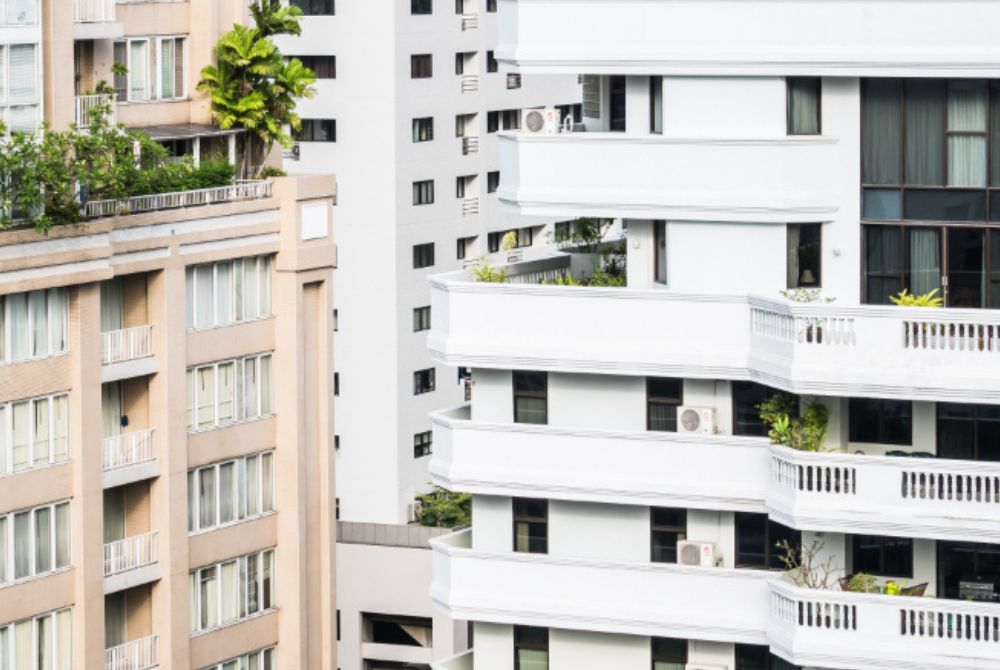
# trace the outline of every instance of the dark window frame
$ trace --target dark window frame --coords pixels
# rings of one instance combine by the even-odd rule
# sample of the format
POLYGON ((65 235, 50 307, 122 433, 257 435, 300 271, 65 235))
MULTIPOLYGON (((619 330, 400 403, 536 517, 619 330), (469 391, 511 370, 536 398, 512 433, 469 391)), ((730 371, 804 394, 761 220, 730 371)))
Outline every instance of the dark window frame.
POLYGON ((525 650, 544 651, 546 655, 546 668, 549 664, 549 630, 545 628, 514 625, 513 630, 514 670, 526 670, 521 667, 519 650, 525 650), (544 630, 544 643, 539 643, 532 641, 525 641, 523 635, 529 631, 536 634, 544 630))
POLYGON ((433 0, 411 0, 411 8, 410 12, 412 16, 422 16, 431 15, 433 12, 433 0))
POLYGON ((435 266, 435 242, 418 244, 412 246, 412 253, 413 269, 423 269, 435 266))
POLYGON ((687 639, 659 637, 650 637, 650 643, 652 664, 651 669, 656 670, 658 663, 672 663, 684 666, 688 663, 689 657, 689 644, 687 639), (673 649, 668 648, 672 646, 678 647, 673 649))
POLYGON ((548 537, 549 501, 545 499, 513 497, 511 501, 512 517, 512 550, 516 553, 548 554, 548 537), (518 523, 528 524, 528 546, 518 549, 518 523), (534 514, 524 509, 533 506, 542 508, 542 515, 534 514), (540 541, 540 546, 531 544, 533 540, 540 541), (540 526, 541 533, 537 534, 532 531, 538 531, 540 526))
POLYGON ((731 381, 731 396, 733 408, 732 415, 732 435, 737 436, 767 437, 769 429, 760 417, 757 405, 776 395, 784 392, 756 382, 746 381, 731 381), (758 393, 759 397, 754 398, 753 407, 756 418, 753 422, 754 429, 749 430, 750 422, 740 423, 740 416, 739 407, 751 393, 758 393))
POLYGON ((677 563, 676 542, 686 539, 687 533, 687 510, 682 508, 649 507, 650 531, 650 561, 656 563, 677 563), (669 549, 663 552, 663 547, 670 546, 656 540, 663 539, 667 536, 673 536, 673 552, 671 558, 669 549), (669 519, 669 515, 675 515, 675 519, 669 519))
POLYGON ((290 0, 290 5, 297 7, 302 10, 304 16, 331 16, 335 15, 335 0, 290 0))
MULTIPOLYGON (((801 530, 790 528, 768 518, 766 514, 736 512, 734 517, 735 533, 735 567, 740 568, 773 571, 784 571, 788 569, 780 558, 781 554, 777 544, 780 536, 791 535, 793 539, 797 537, 797 542, 790 542, 791 545, 801 547, 801 530), (741 531, 749 522, 764 522, 763 565, 749 561, 740 551, 740 541, 741 531), (789 532, 782 532, 777 527, 782 528, 789 532)), ((789 539, 785 537, 781 539, 789 539)))
POLYGON ((434 140, 434 116, 428 117, 417 117, 412 119, 412 143, 418 143, 429 142, 434 140))
MULTIPOLYGON (((799 232, 799 241, 796 251, 799 267, 798 278, 791 280, 786 267, 787 289, 802 288, 821 288, 823 284, 823 276, 822 272, 823 266, 823 227, 821 223, 796 223, 786 225, 786 250, 789 256, 792 252, 790 245, 791 229, 796 228, 799 232), (801 277, 805 270, 810 270, 810 268, 803 269, 802 257, 804 248, 809 249, 802 244, 802 230, 815 231, 816 244, 809 246, 815 246, 815 261, 814 282, 810 283, 801 281, 801 277)), ((790 257, 785 261, 790 263, 790 257)))
POLYGON ((295 140, 298 142, 313 142, 336 143, 337 139, 337 119, 321 119, 303 118, 301 121, 301 129, 295 132, 295 140), (323 128, 322 138, 318 139, 317 128, 323 128))
POLYGON ((988 447, 988 442, 982 435, 988 425, 995 424, 1000 425, 1000 419, 982 415, 996 408, 992 406, 969 403, 944 403, 938 402, 936 406, 936 422, 935 429, 936 435, 937 457, 978 462, 999 462, 1000 458, 983 458, 983 453, 988 447), (971 426, 972 434, 971 440, 962 440, 969 443, 971 447, 971 454, 948 455, 942 453, 942 447, 945 441, 943 434, 946 423, 962 424, 971 426), (958 416, 943 416, 941 411, 950 408, 967 408, 972 415, 968 417, 958 416))
POLYGON ((914 574, 914 552, 913 539, 906 537, 892 537, 856 534, 851 536, 850 551, 851 549, 852 572, 857 573, 862 572, 883 577, 892 577, 912 579, 914 574), (886 545, 893 542, 909 544, 907 555, 902 568, 898 569, 894 566, 890 569, 887 556, 889 552, 886 545), (875 564, 859 564, 860 543, 866 539, 870 541, 878 541, 878 558, 875 564))
POLYGON ((527 371, 513 370, 512 375, 512 385, 513 417, 514 423, 520 423, 540 425, 547 425, 548 421, 548 373, 543 371, 527 371), (518 401, 520 398, 542 400, 544 404, 542 421, 525 421, 519 418, 519 405, 518 401), (519 388, 518 380, 526 380, 530 378, 541 378, 543 389, 539 391, 531 388, 519 388))
POLYGON ((677 432, 676 410, 673 414, 673 428, 657 428, 653 426, 653 406, 673 406, 675 409, 683 404, 683 379, 674 378, 646 377, 646 431, 677 432), (654 387, 665 383, 672 383, 677 385, 677 393, 672 395, 654 395, 654 387))
POLYGON ((433 204, 435 200, 434 189, 434 179, 429 180, 422 180, 413 182, 412 185, 413 206, 423 206, 433 204))
POLYGON ((336 55, 296 55, 288 58, 297 58, 305 67, 309 69, 315 74, 317 79, 337 79, 337 66, 336 55))
POLYGON ((413 332, 420 332, 430 330, 431 326, 431 305, 413 308, 413 332))
POLYGON ((436 369, 432 367, 430 368, 418 370, 413 372, 414 386, 414 396, 421 395, 436 391, 436 369))
POLYGON ((822 135, 823 123, 822 105, 823 101, 822 88, 822 77, 807 77, 795 76, 793 77, 786 77, 786 131, 788 136, 818 136, 822 135), (794 86, 808 84, 815 84, 816 98, 816 126, 817 130, 814 132, 796 132, 793 128, 793 101, 792 90, 794 86))
POLYGON ((498 62, 495 57, 495 52, 492 50, 487 50, 486 55, 486 73, 497 73, 499 70, 498 62))
POLYGON ((411 54, 411 79, 425 79, 433 77, 433 54, 411 54))
POLYGON ((432 455, 433 435, 433 431, 424 431, 413 435, 414 445, 414 459, 432 455))
MULTIPOLYGON (((875 398, 849 398, 848 405, 849 442, 906 446, 913 446, 913 422, 914 418, 912 401, 875 398), (907 413, 908 418, 907 435, 906 440, 897 440, 889 439, 887 432, 887 407, 890 403, 910 406, 907 413), (863 402, 876 405, 877 421, 877 430, 876 439, 862 439, 869 436, 864 436, 858 432, 861 426, 860 415, 864 409, 859 405, 863 402)), ((866 426, 872 422, 865 422, 866 426)))

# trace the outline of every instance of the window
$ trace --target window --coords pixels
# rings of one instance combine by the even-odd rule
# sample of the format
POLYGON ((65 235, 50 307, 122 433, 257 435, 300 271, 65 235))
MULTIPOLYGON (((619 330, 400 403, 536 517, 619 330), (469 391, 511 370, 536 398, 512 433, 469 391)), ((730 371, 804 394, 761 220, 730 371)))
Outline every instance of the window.
POLYGON ((673 432, 677 431, 677 408, 683 404, 683 381, 678 379, 658 378, 646 378, 647 407, 647 430, 673 432))
MULTIPOLYGON (((513 231, 507 230, 488 233, 487 239, 488 253, 498 253, 501 249, 503 237, 508 233, 513 231)), ((533 229, 529 227, 514 230, 517 234, 514 248, 530 247, 533 243, 533 229)))
POLYGON ((1000 461, 1000 406, 945 403, 937 403, 937 457, 942 458, 981 461, 1000 461))
POLYGON ((411 15, 431 15, 433 10, 432 5, 434 0, 411 0, 411 15))
POLYGON ((518 423, 541 424, 547 424, 547 373, 530 371, 512 371, 514 414, 514 422, 518 423))
POLYGON ((514 654, 515 670, 548 670, 548 656, 549 640, 548 629, 523 626, 514 626, 513 634, 514 640, 514 654))
POLYGON ((651 637, 652 670, 684 670, 688 660, 688 642, 684 639, 651 637))
POLYGON ((38 128, 40 121, 39 63, 38 46, 33 44, 0 45, 0 82, 10 82, 8 87, 0 86, 0 113, 6 121, 8 132, 19 131, 34 133, 38 128))
POLYGON ((500 111, 488 111, 487 114, 487 133, 496 133, 499 129, 500 111))
POLYGON ((801 670, 800 666, 796 666, 772 654, 767 646, 763 646, 743 644, 735 644, 735 670, 801 670))
POLYGON ((13 25, 27 25, 37 23, 37 10, 38 4, 37 0, 9 0, 6 4, 6 14, 0 14, 0 24, 13 25))
POLYGON ((162 99, 181 98, 186 95, 185 87, 184 54, 185 40, 181 38, 158 38, 158 82, 159 92, 158 97, 162 99))
POLYGON ((487 0, 486 5, 486 11, 489 13, 497 13, 497 0, 487 0))
POLYGON ((268 648, 242 655, 202 669, 204 670, 277 670, 275 658, 276 651, 274 647, 268 648))
POLYGON ((301 119, 301 128, 295 132, 295 140, 302 142, 336 142, 337 138, 337 123, 335 119, 301 119))
POLYGON ((547 523, 548 501, 540 499, 512 498, 513 520, 513 551, 523 553, 547 553, 547 523))
POLYGON ((668 281, 667 266, 668 261, 667 250, 667 225, 665 221, 653 221, 654 235, 654 282, 667 285, 668 281))
POLYGON ((339 451, 340 449, 340 438, 339 434, 335 434, 334 437, 334 441, 335 451, 339 451))
POLYGON ((339 310, 335 308, 332 313, 332 317, 333 329, 334 333, 339 331, 339 310))
POLYGON ((435 391, 435 368, 420 370, 414 372, 414 395, 419 395, 430 392, 435 391))
POLYGON ((302 10, 303 14, 308 15, 335 15, 335 0, 291 0, 291 5, 297 7, 302 10))
POLYGON ((855 535, 852 538, 852 570, 855 574, 861 572, 879 576, 913 578, 913 547, 911 538, 903 538, 876 536, 855 535))
POLYGON ((433 204, 434 200, 434 180, 425 180, 421 181, 413 182, 412 186, 413 192, 413 206, 433 204))
POLYGON ((0 666, 6 670, 8 661, 12 661, 11 670, 70 670, 72 666, 72 630, 70 608, 33 617, 28 619, 0 625, 0 666))
POLYGON ((494 51, 488 49, 486 63, 487 61, 487 73, 494 73, 498 72, 498 62, 495 57, 494 51))
POLYGON ((414 79, 428 78, 432 77, 432 71, 433 67, 431 54, 418 54, 416 55, 411 55, 411 78, 414 79))
POLYGON ((787 81, 787 129, 788 135, 819 135, 821 131, 821 79, 816 77, 788 77, 787 81))
POLYGON ((733 435, 756 436, 767 436, 768 432, 767 427, 761 419, 758 406, 781 391, 754 382, 738 381, 732 381, 733 412, 733 435))
POLYGON ((937 548, 937 596, 956 600, 996 602, 997 587, 1000 586, 1000 548, 996 544, 957 542, 938 540, 936 544, 937 548))
POLYGON ((9 363, 47 357, 65 353, 68 349, 68 291, 63 288, 59 288, 0 296, 0 363, 9 363))
POLYGON ((339 372, 334 372, 334 395, 339 397, 340 393, 340 381, 339 372))
POLYGON ((677 542, 686 539, 686 509, 658 508, 652 507, 650 511, 651 545, 651 562, 677 563, 677 542))
POLYGON ((511 110, 503 110, 500 114, 501 123, 504 130, 515 130, 520 129, 521 114, 521 110, 517 109, 511 110))
MULTIPOLYGON (((405 646, 414 647, 431 647, 433 640, 433 622, 431 618, 394 615, 374 614, 365 612, 361 614, 362 642, 367 643, 405 646)), ((375 670, 387 667, 394 668, 394 663, 387 666, 376 664, 368 666, 364 670, 375 670)), ((401 667, 410 666, 404 663, 401 667)))
POLYGON ((788 288, 816 288, 821 286, 821 224, 788 224, 787 229, 787 265, 786 272, 788 288))
POLYGON ((426 431, 420 433, 414 434, 414 458, 418 458, 430 455, 432 452, 432 431, 426 431))
POLYGON ((0 405, 0 475, 18 472, 68 460, 68 394, 64 393, 8 402, 0 405))
POLYGON ((337 73, 336 62, 336 55, 304 55, 297 57, 304 66, 314 72, 318 79, 336 79, 337 73))
POLYGON ((261 418, 272 414, 271 354, 259 354, 238 359, 219 362, 187 369, 188 417, 188 431, 193 431, 209 429, 242 421, 261 418))
POLYGON ((202 531, 257 517, 274 511, 274 452, 262 452, 188 471, 188 492, 189 532, 202 531))
POLYGON ((475 255, 476 244, 477 236, 471 236, 473 237, 458 238, 456 241, 456 256, 457 260, 464 260, 471 255, 475 255))
POLYGON ((467 193, 473 193, 475 188, 475 181, 478 175, 466 175, 456 177, 456 198, 461 199, 466 198, 467 193))
POLYGON ((858 398, 850 398, 849 403, 849 442, 859 442, 904 445, 912 445, 912 403, 908 401, 858 398))
POLYGON ((413 309, 413 328, 414 332, 418 332, 431 329, 431 306, 424 306, 413 309))
MULTIPOLYGON (((173 99, 186 97, 186 85, 185 58, 186 40, 181 37, 136 37, 117 42, 114 49, 116 62, 124 62, 127 68, 127 74, 116 79, 116 89, 124 91, 124 99, 130 102, 139 102, 160 99, 173 99)), ((123 100, 119 91, 119 101, 123 100)))
POLYGON ((204 631, 236 622, 270 610, 274 607, 274 553, 272 548, 197 569, 190 573, 190 605, 192 614, 190 622, 192 632, 204 631))
POLYGON ((188 330, 212 328, 272 316, 272 256, 259 256, 186 267, 187 317, 188 330))
POLYGON ((487 173, 487 193, 495 193, 498 189, 500 182, 500 171, 491 171, 487 173))
POLYGON ((774 521, 769 520, 766 514, 747 513, 737 512, 735 516, 736 526, 736 567, 772 570, 785 570, 786 566, 781 559, 786 553, 780 546, 785 542, 797 551, 801 546, 801 532, 786 527, 774 521))
POLYGON ((626 132, 626 76, 610 76, 608 85, 609 97, 608 105, 609 113, 609 130, 612 132, 626 132))
POLYGON ((0 515, 0 547, 4 550, 0 556, 0 585, 48 573, 68 567, 70 563, 70 545, 69 502, 60 502, 0 515))
POLYGON ((434 132, 433 117, 424 117, 422 118, 416 118, 412 120, 412 131, 413 135, 412 140, 415 143, 432 141, 434 137, 434 132))
POLYGON ((434 243, 426 243, 413 246, 413 269, 419 269, 433 266, 435 262, 434 253, 435 246, 434 243))

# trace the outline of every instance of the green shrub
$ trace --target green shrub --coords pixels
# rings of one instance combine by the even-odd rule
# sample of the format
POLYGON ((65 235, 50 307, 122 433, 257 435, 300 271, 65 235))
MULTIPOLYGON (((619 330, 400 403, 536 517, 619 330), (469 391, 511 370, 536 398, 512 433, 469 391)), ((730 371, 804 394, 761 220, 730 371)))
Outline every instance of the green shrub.
POLYGON ((284 170, 274 166, 264 166, 259 173, 259 179, 265 179, 273 177, 285 177, 289 174, 284 170))
POLYGON ((769 427, 768 435, 772 443, 803 451, 816 452, 822 448, 826 440, 829 421, 829 408, 815 401, 809 403, 800 414, 797 410, 800 404, 798 396, 782 393, 777 393, 758 406, 761 418, 769 427))
POLYGON ((478 263, 470 269, 474 277, 476 282, 493 283, 506 283, 508 280, 508 270, 506 267, 494 268, 485 261, 485 259, 481 259, 478 263))
POLYGON ((935 289, 925 294, 919 295, 910 294, 907 289, 903 289, 900 293, 895 296, 890 296, 890 301, 894 304, 900 306, 926 307, 935 308, 943 307, 943 298, 937 295, 940 289, 935 289))
POLYGON ((420 523, 424 526, 451 528, 471 525, 471 508, 472 498, 471 494, 452 492, 436 486, 434 491, 415 497, 421 504, 420 523))

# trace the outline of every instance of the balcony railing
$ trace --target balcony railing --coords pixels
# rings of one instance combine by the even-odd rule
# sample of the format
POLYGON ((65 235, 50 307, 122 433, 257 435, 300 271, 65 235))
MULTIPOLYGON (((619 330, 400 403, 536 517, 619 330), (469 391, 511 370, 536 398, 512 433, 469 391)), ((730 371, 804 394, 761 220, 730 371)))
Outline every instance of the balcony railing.
POLYGON ((479 152, 480 138, 477 136, 462 137, 462 154, 467 155, 477 153, 479 152))
POLYGON ((103 438, 103 470, 106 471, 150 461, 154 459, 152 429, 145 429, 103 438))
POLYGON ((102 364, 112 364, 152 356, 152 325, 143 325, 134 327, 105 332, 102 333, 102 364))
POLYGON ((479 14, 464 14, 461 18, 461 26, 463 31, 475 30, 479 28, 479 14))
POLYGON ((462 212, 463 216, 468 216, 480 214, 480 199, 477 197, 464 198, 462 204, 462 212))
POLYGON ((138 196, 122 199, 94 201, 87 202, 84 207, 85 216, 92 218, 123 215, 185 207, 199 206, 265 198, 271 195, 272 182, 265 180, 246 180, 237 182, 233 185, 204 189, 138 196))
POLYGON ((107 110, 109 123, 113 125, 115 121, 115 95, 111 94, 93 94, 76 96, 76 115, 75 120, 78 127, 82 129, 89 126, 92 111, 99 107, 103 107, 107 110))
POLYGON ((114 22, 116 19, 115 4, 115 0, 75 0, 75 21, 79 23, 100 22, 114 22))
POLYGON ((158 640, 156 634, 146 637, 137 639, 105 650, 105 657, 104 670, 148 670, 158 665, 158 640))
POLYGON ((479 75, 463 75, 461 78, 461 93, 468 93, 477 92, 479 89, 479 75))
POLYGON ((152 564, 157 561, 157 536, 156 532, 152 532, 119 540, 104 544, 104 573, 106 577, 152 564))

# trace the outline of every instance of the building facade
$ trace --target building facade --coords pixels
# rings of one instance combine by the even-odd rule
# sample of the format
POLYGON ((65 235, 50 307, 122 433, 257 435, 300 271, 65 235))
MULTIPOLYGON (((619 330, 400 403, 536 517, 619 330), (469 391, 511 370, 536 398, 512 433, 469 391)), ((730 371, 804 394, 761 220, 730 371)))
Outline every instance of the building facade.
MULTIPOLYGON (((282 52, 301 59, 318 74, 317 95, 299 106, 303 122, 296 155, 286 157, 285 167, 290 173, 336 172, 338 187, 336 240, 342 261, 336 271, 337 420, 339 519, 347 521, 401 526, 418 521, 413 498, 431 488, 428 466, 433 448, 428 412, 462 402, 464 373, 436 364, 426 352, 426 335, 434 319, 426 278, 431 274, 460 268, 484 255, 499 256, 502 236, 515 229, 523 254, 548 244, 552 218, 525 218, 502 211, 495 192, 500 180, 497 132, 519 126, 522 109, 561 106, 569 115, 582 98, 576 76, 525 76, 505 73, 496 60, 498 18, 493 0, 393 0, 374 2, 293 0, 304 12, 302 36, 280 40, 282 52)), ((339 605, 341 620, 340 660, 343 670, 381 670, 423 657, 397 645, 372 645, 364 632, 373 615, 398 621, 410 616, 436 625, 431 638, 434 658, 444 658, 465 646, 464 624, 456 634, 434 611, 429 597, 411 598, 411 593, 427 593, 430 583, 430 552, 413 549, 398 552, 376 544, 364 546, 364 554, 381 558, 357 561, 358 545, 341 547, 350 554, 338 571, 350 597, 339 605), (394 604, 384 594, 400 594, 394 604)))
MULTIPOLYGON (((337 259, 332 234, 333 177, 316 175, 118 201, 88 202, 83 224, 53 227, 46 236, 17 226, 0 235, 0 668, 18 670, 191 668, 212 669, 336 668, 333 414, 331 273, 337 259)), ((219 35, 245 18, 246 2, 126 2, 107 0, 11 0, 3 5, 5 26, 0 29, 7 128, 33 132, 45 121, 57 129, 86 124, 90 107, 109 104, 117 121, 145 129, 181 154, 234 156, 232 136, 212 128, 207 99, 195 93, 198 75, 219 35)))
POLYGON ((995 246, 1000 51, 986 28, 1000 18, 996 5, 972 2, 755 2, 500 0, 499 58, 525 75, 574 74, 584 76, 584 132, 500 133, 500 201, 514 213, 552 217, 613 217, 625 220, 628 287, 558 286, 540 281, 572 269, 572 257, 511 266, 509 283, 483 283, 460 271, 431 278, 434 322, 427 342, 437 365, 473 368, 472 403, 434 414, 433 482, 473 496, 473 529, 434 539, 434 599, 445 614, 474 622, 473 650, 436 666, 447 670, 640 669, 935 668, 1000 667, 1000 553, 998 431, 1000 318, 994 297, 1000 247, 995 246), (939 308, 891 304, 902 290, 944 299, 939 308), (783 406, 790 428, 770 434, 760 406, 783 406), (795 430, 824 426, 826 435, 795 430))

